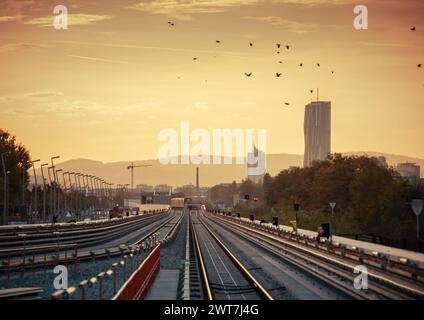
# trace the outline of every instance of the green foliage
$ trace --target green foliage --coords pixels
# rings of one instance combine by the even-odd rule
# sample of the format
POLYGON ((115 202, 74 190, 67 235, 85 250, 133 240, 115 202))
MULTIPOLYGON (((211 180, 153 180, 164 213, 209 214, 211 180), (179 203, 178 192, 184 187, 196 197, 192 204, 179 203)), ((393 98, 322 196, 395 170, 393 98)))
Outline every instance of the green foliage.
MULTIPOLYGON (((6 171, 11 171, 8 175, 8 191, 9 205, 16 206, 20 203, 22 196, 22 186, 26 191, 29 181, 29 176, 28 171, 31 167, 31 159, 28 150, 21 144, 16 141, 16 137, 4 130, 0 129, 0 155, 4 154, 5 165, 6 171)), ((0 158, 0 167, 1 171, 0 178, 0 194, 3 195, 4 185, 4 173, 0 158)), ((3 199, 2 201, 2 207, 3 205, 3 199)))
MULTIPOLYGON (((280 172, 276 177, 264 179, 264 199, 268 208, 262 213, 265 217, 269 208, 275 208, 284 224, 294 218, 293 203, 298 202, 301 208, 299 216, 299 227, 314 230, 323 222, 332 222, 335 233, 368 233, 390 237, 403 237, 414 236, 414 216, 408 204, 413 197, 423 197, 423 192, 402 179, 392 168, 388 169, 380 166, 375 158, 363 156, 352 156, 344 157, 339 154, 331 155, 328 160, 314 163, 310 168, 291 168, 280 172), (329 202, 337 202, 333 218, 329 202)), ((270 221, 270 217, 267 217, 266 221, 270 221)))

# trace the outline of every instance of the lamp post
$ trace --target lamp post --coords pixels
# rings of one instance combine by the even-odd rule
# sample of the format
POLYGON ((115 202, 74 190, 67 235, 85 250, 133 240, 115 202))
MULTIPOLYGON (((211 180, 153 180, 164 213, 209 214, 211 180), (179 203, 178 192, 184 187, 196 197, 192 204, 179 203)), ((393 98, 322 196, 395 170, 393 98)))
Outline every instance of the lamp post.
POLYGON ((4 184, 3 207, 3 217, 2 221, 3 225, 6 225, 7 223, 7 173, 5 165, 4 155, 7 154, 11 153, 9 152, 5 152, 1 154, 2 165, 4 177, 4 184))
POLYGON ((67 195, 68 187, 67 189, 65 174, 67 174, 70 172, 66 171, 64 172, 62 172, 64 187, 64 211, 66 216, 67 211, 70 211, 68 210, 67 201, 67 195))
POLYGON ((45 222, 46 220, 46 186, 44 174, 43 169, 44 166, 48 166, 48 163, 43 163, 45 164, 41 164, 41 171, 43 183, 43 208, 42 221, 45 222))
POLYGON ((56 197, 56 203, 57 201, 56 210, 59 214, 60 212, 60 198, 61 190, 59 178, 58 173, 64 171, 61 169, 57 169, 59 170, 55 170, 55 179, 57 179, 57 187, 56 192, 57 190, 56 197))
POLYGON ((424 200, 422 199, 413 199, 411 202, 411 206, 416 216, 417 228, 417 239, 419 239, 419 217, 423 209, 423 204, 424 200))
POLYGON ((69 186, 70 192, 69 203, 69 207, 72 214, 73 211, 73 192, 74 190, 71 178, 71 174, 74 174, 74 172, 68 172, 69 186))
POLYGON ((37 178, 35 168, 35 163, 40 161, 40 159, 38 159, 31 161, 31 162, 33 169, 35 185, 34 194, 34 207, 35 213, 38 217, 39 219, 38 210, 38 201, 37 196, 38 192, 37 191, 38 187, 37 182, 37 178))
POLYGON ((52 188, 53 194, 52 192, 53 196, 52 200, 53 204, 53 210, 56 211, 56 204, 55 199, 56 195, 56 178, 54 162, 53 160, 60 158, 60 156, 55 156, 51 157, 51 166, 53 174, 53 182, 54 180, 53 186, 53 190, 52 188))
POLYGON ((129 186, 131 185, 129 184, 125 184, 124 187, 124 209, 125 207, 125 200, 127 192, 128 185, 129 186))

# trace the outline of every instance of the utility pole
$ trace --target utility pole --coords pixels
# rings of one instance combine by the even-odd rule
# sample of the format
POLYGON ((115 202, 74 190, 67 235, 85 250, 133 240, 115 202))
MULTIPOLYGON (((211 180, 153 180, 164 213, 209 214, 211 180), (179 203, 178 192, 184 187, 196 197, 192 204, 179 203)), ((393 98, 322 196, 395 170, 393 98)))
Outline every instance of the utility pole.
POLYGON ((48 163, 43 163, 45 164, 41 164, 41 171, 43 183, 43 211, 42 218, 43 224, 46 220, 46 187, 45 178, 44 174, 43 169, 44 166, 48 166, 48 163))
POLYGON ((39 219, 38 208, 38 201, 37 197, 38 191, 37 178, 35 168, 34 162, 35 163, 40 161, 40 159, 36 159, 38 160, 34 160, 31 162, 32 164, 34 175, 35 182, 34 197, 34 204, 35 206, 34 209, 39 219))
POLYGON ((153 165, 134 165, 134 162, 131 162, 131 165, 127 166, 127 169, 130 170, 131 170, 131 189, 134 189, 134 168, 143 167, 149 167, 153 165))

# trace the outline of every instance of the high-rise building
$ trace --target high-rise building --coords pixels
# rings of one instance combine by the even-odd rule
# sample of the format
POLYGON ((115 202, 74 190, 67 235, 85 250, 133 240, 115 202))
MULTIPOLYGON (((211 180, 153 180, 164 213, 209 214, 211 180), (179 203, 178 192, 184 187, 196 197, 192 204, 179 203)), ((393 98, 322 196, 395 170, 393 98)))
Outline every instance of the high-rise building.
POLYGON ((401 176, 408 180, 412 184, 418 184, 420 179, 420 166, 414 163, 404 162, 406 163, 401 163, 397 164, 397 170, 401 176))
POLYGON ((253 147, 253 153, 247 156, 254 156, 251 158, 255 158, 257 159, 257 163, 255 164, 251 164, 247 163, 247 178, 253 182, 256 183, 262 183, 263 181, 264 174, 265 174, 263 169, 265 168, 266 164, 266 155, 263 151, 258 149, 254 144, 253 147))
POLYGON ((307 167, 311 165, 313 161, 325 160, 331 151, 331 101, 315 101, 305 106, 304 127, 305 150, 304 157, 304 167, 307 167))

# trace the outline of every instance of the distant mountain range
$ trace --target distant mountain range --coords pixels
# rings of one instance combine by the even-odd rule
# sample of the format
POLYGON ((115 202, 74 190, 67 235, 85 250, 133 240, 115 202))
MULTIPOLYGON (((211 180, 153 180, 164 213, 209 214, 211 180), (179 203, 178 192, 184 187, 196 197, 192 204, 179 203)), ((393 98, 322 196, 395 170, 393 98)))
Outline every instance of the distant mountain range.
MULTIPOLYGON (((195 184, 196 167, 199 167, 201 186, 212 186, 221 183, 229 183, 233 181, 239 182, 246 177, 247 173, 246 164, 234 164, 206 165, 202 164, 198 166, 192 164, 186 165, 163 165, 157 160, 142 160, 138 161, 134 161, 134 164, 149 164, 153 166, 149 167, 134 168, 134 184, 146 184, 151 185, 166 184, 174 186, 179 186, 191 183, 195 184)), ((75 159, 56 164, 58 170, 60 167, 64 171, 79 172, 97 176, 116 184, 123 184, 130 183, 130 172, 127 167, 131 162, 116 162, 104 163, 99 161, 84 159, 75 159)), ((291 166, 303 166, 303 155, 293 154, 267 154, 267 172, 273 176, 277 174, 282 170, 289 168, 291 166)), ((421 166, 423 173, 424 169, 424 159, 422 159, 398 155, 375 152, 364 152, 347 152, 342 154, 347 155, 367 155, 376 157, 380 156, 384 156, 390 166, 396 166, 396 164, 403 162, 412 162, 421 166)), ((38 169, 37 177, 42 175, 38 169)))

